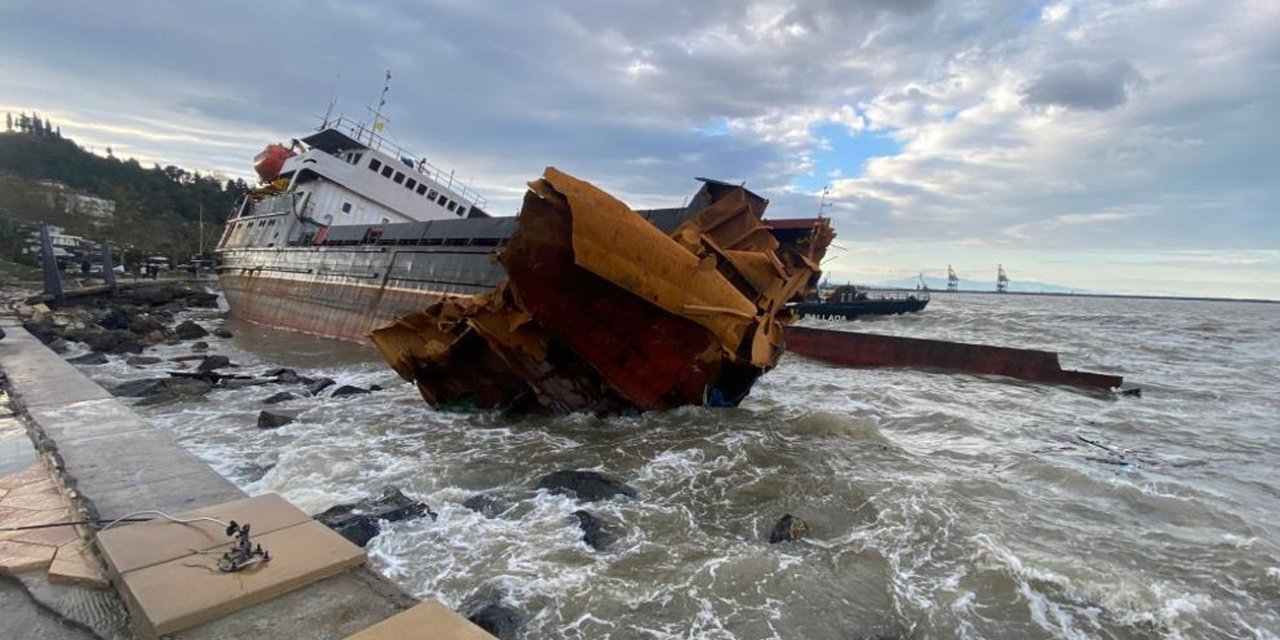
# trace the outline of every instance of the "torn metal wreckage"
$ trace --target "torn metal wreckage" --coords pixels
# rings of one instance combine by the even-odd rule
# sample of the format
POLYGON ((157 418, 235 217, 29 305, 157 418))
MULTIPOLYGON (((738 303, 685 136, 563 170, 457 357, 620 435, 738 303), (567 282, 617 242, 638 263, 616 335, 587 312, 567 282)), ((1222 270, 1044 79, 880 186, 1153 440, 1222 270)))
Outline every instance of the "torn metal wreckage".
POLYGON ((507 275, 491 292, 470 296, 451 296, 370 333, 383 358, 433 406, 468 406, 548 413, 584 412, 611 414, 668 409, 687 405, 736 406, 748 393, 758 377, 776 365, 784 350, 783 328, 795 319, 787 303, 799 300, 819 280, 821 260, 835 235, 827 219, 813 219, 806 232, 775 235, 761 217, 768 202, 740 186, 724 185, 714 191, 707 205, 667 234, 602 190, 550 167, 542 178, 529 184, 514 232, 497 258, 507 275))

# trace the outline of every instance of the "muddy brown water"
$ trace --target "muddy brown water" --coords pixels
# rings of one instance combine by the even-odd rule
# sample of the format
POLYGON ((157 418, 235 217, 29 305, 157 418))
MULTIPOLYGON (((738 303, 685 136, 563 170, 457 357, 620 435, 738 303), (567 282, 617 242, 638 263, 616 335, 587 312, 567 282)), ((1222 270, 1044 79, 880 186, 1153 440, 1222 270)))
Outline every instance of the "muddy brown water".
MULTIPOLYGON (((1117 373, 1144 389, 1143 398, 1124 398, 1005 380, 899 370, 844 370, 790 356, 764 378, 741 408, 726 410, 688 409, 605 420, 587 416, 521 419, 494 413, 435 413, 366 348, 228 320, 234 339, 208 341, 250 373, 281 365, 351 384, 388 387, 370 396, 308 399, 281 406, 303 410, 299 422, 268 432, 254 427, 261 400, 280 387, 216 391, 203 400, 138 409, 250 494, 275 490, 311 512, 394 485, 429 503, 440 518, 390 524, 369 546, 373 565, 411 592, 459 606, 480 592, 498 590, 523 616, 529 638, 1275 638, 1280 620, 1280 306, 1265 304, 939 294, 923 314, 818 326, 1059 350, 1065 367, 1117 373), (563 468, 599 469, 635 486, 640 498, 586 507, 618 527, 619 541, 603 554, 583 545, 571 514, 582 505, 533 490, 539 476, 563 468), (802 543, 768 545, 769 528, 785 512, 807 519, 811 535, 802 543), (503 512, 489 519, 460 504, 480 492, 497 497, 503 512)), ((105 384, 155 374, 116 360, 84 371, 105 384)), ((160 347, 160 355, 189 354, 189 345, 160 347)), ((211 326, 222 321, 206 312, 191 316, 211 326)))

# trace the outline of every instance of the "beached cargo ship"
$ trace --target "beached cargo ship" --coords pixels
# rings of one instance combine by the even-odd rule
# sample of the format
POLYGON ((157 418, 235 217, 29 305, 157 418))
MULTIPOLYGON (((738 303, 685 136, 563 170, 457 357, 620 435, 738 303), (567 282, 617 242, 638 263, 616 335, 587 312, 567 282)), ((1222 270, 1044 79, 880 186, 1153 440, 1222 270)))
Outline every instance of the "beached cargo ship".
MULTIPOLYGON (((448 295, 473 295, 491 291, 504 277, 503 267, 494 259, 494 252, 505 244, 516 227, 516 217, 490 217, 484 198, 443 170, 383 138, 371 127, 341 119, 290 145, 270 145, 256 158, 255 167, 263 185, 248 194, 224 229, 215 254, 215 268, 232 314, 252 322, 363 342, 370 330, 427 307, 448 295)), ((685 207, 636 211, 661 231, 669 232, 724 193, 742 187, 704 178, 699 190, 685 207)), ((808 231, 809 226, 795 224, 777 233, 791 236, 808 231)))

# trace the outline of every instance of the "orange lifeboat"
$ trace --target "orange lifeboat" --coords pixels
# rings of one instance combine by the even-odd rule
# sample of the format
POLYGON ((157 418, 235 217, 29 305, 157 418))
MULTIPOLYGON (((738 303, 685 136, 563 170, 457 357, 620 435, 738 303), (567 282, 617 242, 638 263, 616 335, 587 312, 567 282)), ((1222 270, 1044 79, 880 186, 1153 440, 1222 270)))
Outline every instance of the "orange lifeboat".
POLYGON ((262 183, 268 183, 278 177, 285 161, 296 154, 282 145, 277 143, 268 145, 264 150, 254 157, 254 168, 262 183))

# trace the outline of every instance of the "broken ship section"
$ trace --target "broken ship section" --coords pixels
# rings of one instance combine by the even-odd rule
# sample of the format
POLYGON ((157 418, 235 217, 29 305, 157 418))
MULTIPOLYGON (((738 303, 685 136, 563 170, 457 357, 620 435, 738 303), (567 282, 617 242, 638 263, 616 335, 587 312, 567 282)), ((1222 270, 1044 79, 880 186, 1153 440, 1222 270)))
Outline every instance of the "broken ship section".
POLYGON ((549 413, 585 412, 609 414, 668 409, 684 405, 737 406, 759 376, 775 366, 784 349, 783 327, 794 319, 786 303, 798 300, 819 280, 821 259, 835 234, 826 219, 815 219, 806 232, 777 235, 761 220, 767 201, 739 186, 710 183, 708 204, 667 235, 604 191, 550 167, 542 178, 529 184, 515 230, 498 258, 507 276, 490 293, 446 298, 370 333, 383 358, 433 406, 469 406, 549 413))

